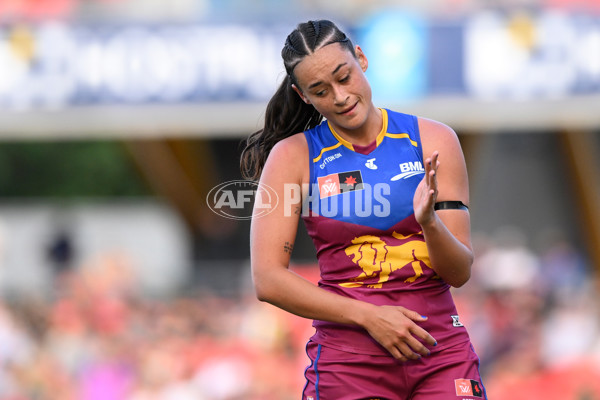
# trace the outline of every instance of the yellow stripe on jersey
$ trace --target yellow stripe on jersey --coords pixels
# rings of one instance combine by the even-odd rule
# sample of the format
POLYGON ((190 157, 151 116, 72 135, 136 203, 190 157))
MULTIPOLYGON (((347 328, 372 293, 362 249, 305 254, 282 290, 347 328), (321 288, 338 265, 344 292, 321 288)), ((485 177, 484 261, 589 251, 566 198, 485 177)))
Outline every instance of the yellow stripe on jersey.
POLYGON ((333 150, 341 146, 343 144, 340 142, 336 143, 338 144, 329 147, 323 148, 320 153, 318 157, 313 158, 313 162, 318 162, 322 157, 324 153, 330 150, 333 150))
POLYGON ((388 137, 395 139, 405 138, 409 139, 411 143, 414 147, 418 147, 418 146, 417 142, 411 139, 410 138, 409 134, 405 133, 396 134, 386 133, 385 136, 388 137))
MULTIPOLYGON (((409 134, 405 133, 387 133, 388 123, 388 115, 386 109, 380 109, 382 113, 382 128, 380 132, 376 138, 376 146, 379 146, 385 137, 388 137, 394 139, 409 139, 411 143, 414 147, 418 147, 418 143, 410 138, 409 134)), ((328 121, 328 125, 334 137, 338 140, 337 144, 329 147, 323 148, 318 156, 313 159, 313 162, 318 162, 322 157, 324 153, 330 150, 336 149, 342 145, 353 151, 355 150, 352 143, 346 140, 339 135, 328 121)))
POLYGON ((341 137, 335 130, 329 121, 328 120, 328 125, 333 135, 338 141, 339 142, 336 146, 336 148, 340 146, 338 145, 343 145, 349 149, 354 151, 353 144, 341 137))
POLYGON ((382 128, 376 139, 376 146, 379 146, 383 140, 387 133, 388 123, 388 115, 386 110, 385 109, 381 109, 382 117, 383 121, 382 126, 382 128))

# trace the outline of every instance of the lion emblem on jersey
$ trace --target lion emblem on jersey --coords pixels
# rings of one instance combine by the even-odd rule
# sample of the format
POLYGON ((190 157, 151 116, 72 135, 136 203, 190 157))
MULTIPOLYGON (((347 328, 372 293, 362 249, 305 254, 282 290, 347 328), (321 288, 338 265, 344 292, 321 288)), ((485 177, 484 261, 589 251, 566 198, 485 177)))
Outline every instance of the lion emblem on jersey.
POLYGON ((388 281, 392 272, 405 268, 412 268, 412 274, 403 281, 409 284, 417 280, 423 273, 422 264, 431 269, 426 243, 419 239, 406 240, 415 235, 404 236, 394 232, 393 238, 406 241, 398 245, 391 245, 385 242, 379 237, 371 235, 360 236, 352 240, 351 245, 346 248, 345 252, 352 260, 358 266, 362 269, 362 273, 348 282, 343 283, 339 285, 348 288, 365 286, 371 288, 381 288, 384 282, 388 281), (378 277, 378 282, 366 284, 367 280, 372 281, 378 277))

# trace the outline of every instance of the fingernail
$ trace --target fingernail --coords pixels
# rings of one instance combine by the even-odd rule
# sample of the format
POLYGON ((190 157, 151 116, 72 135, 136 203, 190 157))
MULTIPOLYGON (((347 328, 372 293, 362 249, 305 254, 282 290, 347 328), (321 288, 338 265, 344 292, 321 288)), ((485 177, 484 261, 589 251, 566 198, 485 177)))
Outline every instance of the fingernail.
POLYGON ((436 341, 433 346, 434 346, 434 347, 438 345, 437 341, 436 341))
POLYGON ((422 318, 426 319, 429 317, 422 315, 421 316, 422 318))

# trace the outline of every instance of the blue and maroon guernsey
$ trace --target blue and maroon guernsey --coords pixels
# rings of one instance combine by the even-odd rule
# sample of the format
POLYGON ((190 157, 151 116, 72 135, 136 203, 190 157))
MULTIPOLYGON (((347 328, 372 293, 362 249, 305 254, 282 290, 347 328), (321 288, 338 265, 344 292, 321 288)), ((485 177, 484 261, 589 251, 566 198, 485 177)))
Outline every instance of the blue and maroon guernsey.
MULTIPOLYGON (((424 174, 422 150, 417 120, 414 116, 382 109, 383 127, 375 141, 369 146, 354 145, 340 137, 326 121, 305 133, 309 148, 311 189, 303 211, 303 219, 316 248, 321 275, 319 286, 326 290, 349 297, 379 305, 399 305, 415 311, 429 318, 421 324, 438 342, 436 350, 469 340, 466 330, 459 321, 449 287, 432 269, 421 229, 414 216, 413 199, 416 188, 424 174)), ((317 331, 312 339, 317 343, 350 352, 376 355, 389 353, 363 329, 355 326, 316 320, 313 324, 317 331)))

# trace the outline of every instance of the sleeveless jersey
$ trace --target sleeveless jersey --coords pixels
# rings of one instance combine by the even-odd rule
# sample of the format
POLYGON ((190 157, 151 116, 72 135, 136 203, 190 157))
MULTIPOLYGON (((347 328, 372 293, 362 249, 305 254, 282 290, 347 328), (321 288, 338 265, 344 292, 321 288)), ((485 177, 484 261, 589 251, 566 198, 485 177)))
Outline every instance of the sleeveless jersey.
MULTIPOLYGON (((382 109, 383 127, 375 141, 369 146, 354 145, 340 137, 326 121, 304 133, 308 142, 310 161, 310 186, 308 198, 304 205, 303 220, 316 248, 321 275, 319 285, 323 289, 348 297, 380 305, 393 305, 402 306, 426 316, 428 320, 419 324, 439 342, 435 350, 469 340, 466 330, 460 322, 448 285, 432 269, 422 231, 414 216, 413 199, 416 188, 424 176, 423 155, 417 117, 382 109)), ((379 355, 390 354, 361 327, 316 320, 312 324, 317 330, 312 340, 323 345, 354 353, 379 355)))

